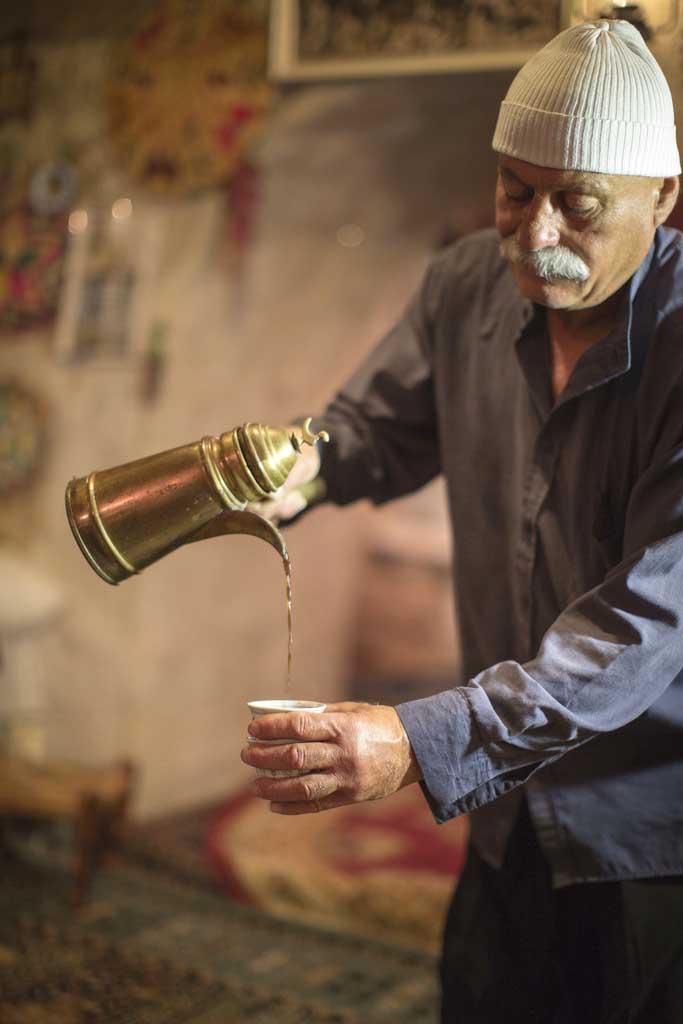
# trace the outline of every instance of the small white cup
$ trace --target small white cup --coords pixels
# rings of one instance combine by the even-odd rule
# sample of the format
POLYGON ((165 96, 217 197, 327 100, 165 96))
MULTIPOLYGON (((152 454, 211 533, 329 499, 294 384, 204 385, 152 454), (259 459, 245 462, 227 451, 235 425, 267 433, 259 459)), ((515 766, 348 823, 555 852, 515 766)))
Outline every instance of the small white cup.
MULTIPOLYGON (((323 713, 326 709, 326 704, 317 701, 303 700, 259 700, 247 702, 253 719, 270 714, 303 711, 307 713, 323 713)), ((256 774, 271 777, 290 777, 309 774, 311 770, 272 770, 256 768, 256 774)), ((261 745, 286 745, 297 740, 293 739, 261 740, 248 734, 247 739, 248 743, 257 743, 261 745)))

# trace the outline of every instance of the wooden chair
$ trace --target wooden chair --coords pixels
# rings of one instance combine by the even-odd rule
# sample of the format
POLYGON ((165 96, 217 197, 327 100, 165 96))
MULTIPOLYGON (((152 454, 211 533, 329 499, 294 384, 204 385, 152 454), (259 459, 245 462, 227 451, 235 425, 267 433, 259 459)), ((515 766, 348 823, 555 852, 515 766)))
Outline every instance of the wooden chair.
POLYGON ((94 873, 105 855, 120 846, 123 839, 136 773, 131 761, 124 760, 100 768, 69 763, 36 762, 14 756, 0 754, 0 816, 32 820, 66 819, 73 822, 74 836, 74 877, 73 902, 81 905, 87 898, 94 873))

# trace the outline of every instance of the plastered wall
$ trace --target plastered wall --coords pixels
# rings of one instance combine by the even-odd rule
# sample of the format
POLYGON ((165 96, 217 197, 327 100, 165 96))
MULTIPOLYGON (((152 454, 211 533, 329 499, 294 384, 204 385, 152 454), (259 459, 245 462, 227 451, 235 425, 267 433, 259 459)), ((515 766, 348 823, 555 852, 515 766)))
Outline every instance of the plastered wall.
MULTIPOLYGON (((253 235, 238 278, 225 247, 225 197, 218 193, 163 204, 134 194, 134 216, 147 218, 161 234, 159 265, 146 299, 153 314, 169 323, 165 368, 156 402, 141 402, 139 365, 61 364, 55 357, 52 329, 2 339, 0 372, 11 372, 43 394, 49 407, 49 443, 41 477, 29 493, 5 499, 0 517, 1 537, 57 585, 63 597, 62 620, 34 634, 45 674, 47 754, 100 762, 126 754, 142 767, 137 814, 147 816, 225 794, 250 775, 237 759, 246 727, 246 699, 285 695, 286 619, 282 571, 274 551, 255 538, 238 537, 211 541, 182 550, 117 588, 107 586, 92 573, 73 543, 63 511, 63 489, 69 478, 221 431, 248 419, 283 425, 294 414, 314 412, 398 314, 418 282, 428 255, 446 225, 487 216, 493 169, 486 134, 504 78, 478 78, 315 86, 286 93, 273 108, 260 150, 261 192, 253 235), (363 243, 350 247, 338 243, 338 230, 350 223, 362 228, 363 243)), ((301 696, 344 697, 350 630, 367 538, 386 513, 361 505, 348 510, 322 509, 290 530, 288 538, 294 569, 294 691, 301 696)))
MULTIPOLYGON (((446 227, 464 231, 488 220, 495 171, 489 144, 498 102, 511 79, 508 72, 438 78, 314 85, 284 93, 271 112, 259 153, 261 189, 254 232, 238 277, 225 248, 225 197, 218 192, 166 204, 135 193, 135 216, 143 216, 160 231, 163 243, 154 281, 146 297, 150 313, 168 322, 166 364, 157 401, 145 405, 140 399, 140 371, 135 361, 115 367, 60 364, 55 357, 52 327, 0 339, 0 373, 12 373, 43 395, 49 408, 49 440, 41 477, 29 493, 4 499, 0 512, 0 539, 53 582, 62 596, 62 617, 34 634, 31 664, 44 690, 46 753, 97 762, 126 755, 142 768, 136 812, 141 818, 222 796, 250 777, 237 758, 246 728, 246 699, 285 695, 286 619, 282 573, 274 551, 252 537, 216 540, 178 552, 120 588, 109 588, 92 573, 72 542, 62 507, 67 479, 215 433, 249 419, 283 425, 291 415, 315 411, 400 311, 419 281, 429 253, 446 227), (337 241, 340 227, 360 226, 363 243, 349 248, 337 241)), ((362 505, 342 511, 324 508, 291 529, 288 538, 294 569, 294 692, 302 697, 343 698, 351 629, 367 538, 396 510, 374 510, 362 505)), ((670 39, 665 59, 678 75, 679 42, 670 39)), ((439 494, 428 507, 439 521, 439 494)), ((113 170, 112 188, 127 188, 113 170)))

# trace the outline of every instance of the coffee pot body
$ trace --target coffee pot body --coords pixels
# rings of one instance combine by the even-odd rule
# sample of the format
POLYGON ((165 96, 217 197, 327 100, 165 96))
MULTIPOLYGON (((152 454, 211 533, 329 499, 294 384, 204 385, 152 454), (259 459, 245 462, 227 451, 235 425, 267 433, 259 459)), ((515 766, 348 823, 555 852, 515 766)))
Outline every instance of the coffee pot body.
POLYGON ((250 422, 218 436, 207 436, 198 441, 72 480, 66 488, 67 517, 76 541, 91 567, 109 584, 118 584, 182 545, 211 537, 233 534, 248 534, 265 539, 287 560, 287 549, 281 534, 271 522, 247 508, 250 504, 267 500, 285 483, 304 445, 327 439, 327 435, 311 433, 310 419, 305 421, 300 433, 250 422))

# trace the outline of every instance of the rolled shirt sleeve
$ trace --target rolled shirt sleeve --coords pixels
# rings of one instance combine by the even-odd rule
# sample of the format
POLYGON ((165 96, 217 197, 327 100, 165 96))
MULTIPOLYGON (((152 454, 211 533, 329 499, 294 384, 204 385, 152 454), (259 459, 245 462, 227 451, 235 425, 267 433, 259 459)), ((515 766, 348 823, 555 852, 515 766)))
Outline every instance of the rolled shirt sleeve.
POLYGON ((481 806, 528 780, 535 771, 599 734, 616 730, 634 720, 661 696, 683 669, 683 459, 683 445, 676 446, 649 464, 632 492, 626 519, 625 549, 632 551, 606 577, 603 583, 575 600, 546 631, 535 659, 523 664, 507 660, 478 673, 466 686, 397 706, 422 771, 426 794, 435 817, 441 821, 481 806))
POLYGON ((341 504, 368 496, 377 503, 415 489, 439 472, 444 474, 455 547, 454 587, 465 684, 397 707, 422 770, 424 792, 438 821, 481 808, 472 818, 472 838, 493 864, 499 862, 523 785, 557 885, 579 880, 679 874, 683 867, 680 806, 683 715, 683 357, 682 345, 683 236, 659 227, 650 251, 624 291, 612 331, 583 354, 559 402, 552 401, 546 317, 522 296, 501 254, 496 231, 476 233, 437 256, 407 313, 330 405, 321 421, 334 437, 322 458, 329 499, 341 504), (484 807, 510 791, 510 799, 484 807))

